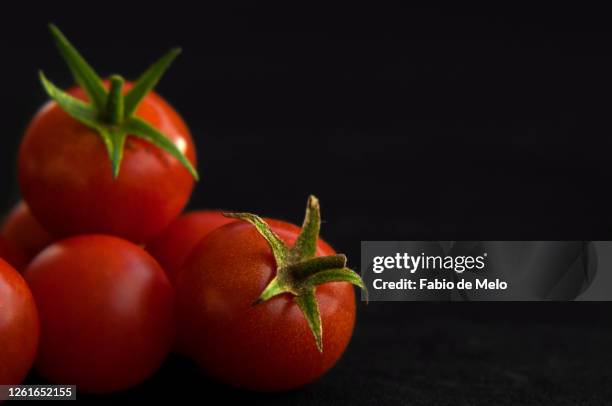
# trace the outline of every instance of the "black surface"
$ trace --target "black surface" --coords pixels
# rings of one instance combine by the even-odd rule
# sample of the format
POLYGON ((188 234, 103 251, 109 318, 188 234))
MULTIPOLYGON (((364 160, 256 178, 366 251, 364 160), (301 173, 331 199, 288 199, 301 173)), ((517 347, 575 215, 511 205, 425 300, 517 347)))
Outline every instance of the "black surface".
MULTIPOLYGON (((260 405, 379 404, 435 405, 607 405, 612 394, 610 366, 612 353, 609 349, 612 335, 607 314, 598 314, 602 306, 587 303, 541 304, 514 303, 510 312, 500 303, 453 303, 445 304, 423 303, 375 303, 361 310, 359 322, 349 349, 334 369, 317 382, 302 389, 286 393, 270 394, 242 391, 216 383, 201 374, 191 361, 173 355, 155 376, 141 386, 126 392, 103 397, 79 395, 77 399, 107 403, 151 399, 175 402, 199 399, 203 402, 236 402, 260 405), (581 311, 585 317, 569 316, 581 311), (481 310, 485 305, 488 309, 485 315, 481 310), (438 316, 423 316, 433 313, 438 316)), ((34 375, 29 382, 41 383, 34 375)))
MULTIPOLYGON (((15 152, 23 127, 45 98, 35 75, 40 67, 58 84, 69 85, 70 79, 47 34, 45 23, 55 21, 102 73, 121 72, 132 78, 169 47, 182 44, 184 52, 157 89, 183 114, 197 141, 202 178, 190 206, 240 209, 299 222, 306 195, 314 193, 323 201, 324 237, 357 264, 360 240, 556 239, 583 240, 609 239, 611 224, 609 99, 612 67, 610 26, 604 10, 549 9, 396 9, 386 8, 290 9, 280 7, 193 10, 177 1, 159 8, 76 4, 72 10, 57 4, 36 4, 18 11, 3 10, 0 28, 3 127, 0 154, 1 209, 7 209, 17 197, 14 169, 15 152)), ((360 320, 351 346, 340 364, 319 383, 289 394, 261 395, 239 392, 206 381, 185 360, 171 359, 152 381, 132 392, 111 398, 151 399, 169 395, 207 397, 210 392, 261 403, 326 404, 507 404, 604 404, 610 393, 610 304, 448 304, 374 303, 360 310, 360 320), (159 389, 164 382, 174 389, 159 389)))

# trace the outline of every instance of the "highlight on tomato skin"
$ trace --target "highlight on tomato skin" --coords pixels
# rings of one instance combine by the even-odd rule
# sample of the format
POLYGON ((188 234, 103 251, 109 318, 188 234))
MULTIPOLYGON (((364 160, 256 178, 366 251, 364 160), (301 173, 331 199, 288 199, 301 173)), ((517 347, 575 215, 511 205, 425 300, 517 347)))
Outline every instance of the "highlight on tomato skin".
POLYGON ((32 295, 22 276, 11 266, 0 258, 0 385, 16 385, 21 383, 29 371, 34 361, 37 350, 39 337, 39 322, 37 309, 32 295))
POLYGON ((174 291, 165 274, 156 261, 141 247, 120 238, 101 235, 83 235, 56 242, 41 252, 28 266, 25 275, 39 309, 41 327, 40 344, 35 366, 39 374, 52 383, 63 384, 67 382, 77 385, 79 391, 87 393, 108 393, 133 387, 141 383, 158 369, 168 354, 174 341, 174 291))
MULTIPOLYGON (((282 294, 257 305, 253 304, 274 276, 276 269, 275 259, 267 243, 253 226, 244 222, 234 222, 219 228, 211 233, 196 246, 186 261, 177 283, 177 312, 178 344, 183 353, 195 360, 207 374, 222 382, 241 388, 259 391, 285 391, 305 385, 319 378, 337 362, 348 345, 354 328, 356 309, 354 287, 348 282, 333 282, 317 286, 315 295, 319 306, 323 329, 322 352, 317 348, 312 332, 304 316, 290 295, 282 294)), ((278 220, 266 220, 270 227, 288 247, 294 244, 300 233, 300 227, 278 220)), ((316 257, 334 255, 335 251, 323 240, 318 239, 316 257)))
POLYGON ((185 213, 180 216, 176 219, 159 235, 146 245, 146 249, 160 264, 167 274, 170 280, 173 284, 176 282, 179 272, 188 256, 196 245, 212 231, 224 225, 237 220, 223 216, 223 212, 216 210, 198 210, 185 213))
POLYGON ((0 228, 0 235, 15 246, 19 248, 27 257, 28 261, 34 258, 40 251, 53 242, 53 238, 34 217, 26 203, 21 199, 13 208, 5 219, 0 228))

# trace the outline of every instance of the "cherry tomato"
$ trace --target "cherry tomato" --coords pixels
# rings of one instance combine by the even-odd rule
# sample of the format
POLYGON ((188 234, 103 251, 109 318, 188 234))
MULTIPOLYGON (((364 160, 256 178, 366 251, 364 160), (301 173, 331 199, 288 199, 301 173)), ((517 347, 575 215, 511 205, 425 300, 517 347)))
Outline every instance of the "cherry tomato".
POLYGON ((147 246, 147 250, 160 264, 167 274, 171 282, 175 283, 178 274, 184 262, 194 247, 198 243, 207 235, 212 231, 222 226, 236 220, 223 216, 222 211, 203 210, 186 213, 182 215, 171 223, 160 235, 152 240, 147 246))
MULTIPOLYGON (((180 347, 210 375, 222 381, 238 387, 266 391, 289 390, 313 381, 334 365, 348 345, 355 322, 355 294, 352 286, 345 282, 326 283, 317 287, 316 295, 319 305, 323 327, 323 352, 318 351, 311 331, 303 314, 290 296, 284 293, 256 306, 252 305, 276 273, 276 264, 268 244, 252 225, 242 222, 234 222, 212 232, 195 247, 180 274, 177 286, 177 316, 180 347)), ((286 244, 294 244, 300 229, 294 225, 278 221, 267 221, 270 226, 286 244)), ((336 252, 319 238, 317 256, 331 255, 336 252)))
POLYGON ((22 277, 6 262, 0 259, 0 385, 13 385, 20 384, 27 374, 35 360, 39 337, 39 324, 38 315, 34 300, 30 291, 22 277))
POLYGON ((0 234, 3 236, 15 246, 19 248, 30 260, 53 241, 52 237, 32 215, 27 205, 24 201, 20 201, 9 214, 5 220, 0 230, 0 234))
POLYGON ((41 375, 54 383, 75 384, 79 391, 100 393, 120 390, 137 385, 156 371, 170 350, 174 336, 173 290, 166 276, 155 260, 141 248, 130 242, 112 236, 89 235, 75 237, 54 243, 39 254, 24 273, 40 310, 41 338, 36 367, 41 375))
MULTIPOLYGON (((143 243, 161 232, 182 210, 189 198, 194 184, 194 178, 179 161, 166 152, 139 138, 128 135, 118 178, 114 178, 105 146, 99 134, 72 118, 53 101, 49 101, 35 116, 27 129, 19 150, 18 161, 19 183, 24 197, 35 216, 46 229, 59 237, 88 233, 99 233, 116 235, 138 243, 143 243)), ((195 167, 196 161, 195 150, 188 128, 175 110, 155 92, 150 92, 144 97, 135 114, 156 128, 174 143, 195 167)), ((81 88, 71 88, 68 93, 82 100, 87 100, 81 88)), ((131 84, 125 84, 124 93, 131 88, 131 84)))
POLYGON ((0 236, 0 258, 5 260, 7 262, 13 267, 20 272, 24 269, 28 262, 28 259, 24 253, 18 248, 13 244, 5 239, 6 238, 0 236))

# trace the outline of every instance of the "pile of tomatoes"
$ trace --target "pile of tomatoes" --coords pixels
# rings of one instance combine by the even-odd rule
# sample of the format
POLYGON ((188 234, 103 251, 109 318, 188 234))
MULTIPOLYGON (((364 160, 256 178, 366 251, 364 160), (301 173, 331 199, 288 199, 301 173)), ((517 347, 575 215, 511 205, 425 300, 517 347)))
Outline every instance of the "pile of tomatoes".
MULTIPOLYGON (((6 216, 0 234, 0 384, 20 384, 33 366, 50 383, 76 385, 81 392, 106 393, 134 387, 156 372, 171 351, 178 351, 198 363, 207 374, 225 383, 249 389, 270 391, 291 389, 313 381, 334 365, 348 345, 355 321, 355 300, 353 284, 329 272, 314 285, 293 285, 263 303, 253 305, 275 277, 285 252, 295 256, 289 247, 304 243, 300 227, 270 218, 258 226, 217 211, 200 210, 182 214, 197 179, 195 147, 188 128, 177 112, 152 89, 178 52, 168 53, 132 84, 117 76, 103 81, 55 26, 51 28, 53 36, 78 85, 63 92, 41 75, 41 80, 51 100, 38 111, 25 131, 18 154, 18 181, 24 199, 6 216), (293 299, 305 291, 314 302, 297 303, 293 299), (316 315, 307 320, 303 314, 315 304, 316 315)), ((317 227, 314 242, 306 262, 329 255, 342 264, 347 260, 319 238, 317 227)))

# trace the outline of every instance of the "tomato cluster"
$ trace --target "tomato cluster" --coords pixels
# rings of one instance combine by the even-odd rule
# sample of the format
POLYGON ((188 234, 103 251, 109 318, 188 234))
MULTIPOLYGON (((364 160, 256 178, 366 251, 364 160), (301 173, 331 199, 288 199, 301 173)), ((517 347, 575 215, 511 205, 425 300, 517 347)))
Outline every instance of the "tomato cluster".
POLYGON ((78 86, 63 92, 40 73, 41 82, 51 100, 40 109, 26 130, 18 154, 18 179, 23 198, 5 219, 0 229, 0 263, 0 384, 20 384, 33 364, 40 375, 52 383, 76 385, 81 392, 104 393, 131 388, 153 375, 173 348, 194 360, 213 378, 239 387, 267 391, 291 389, 313 381, 335 364, 349 343, 355 320, 355 298, 353 285, 364 287, 358 275, 346 267, 346 259, 319 238, 320 218, 318 199, 310 197, 302 227, 249 214, 202 210, 180 215, 198 178, 194 144, 190 132, 178 113, 152 89, 179 52, 174 49, 157 61, 132 84, 115 75, 104 81, 55 26, 51 26, 52 35, 78 86))

